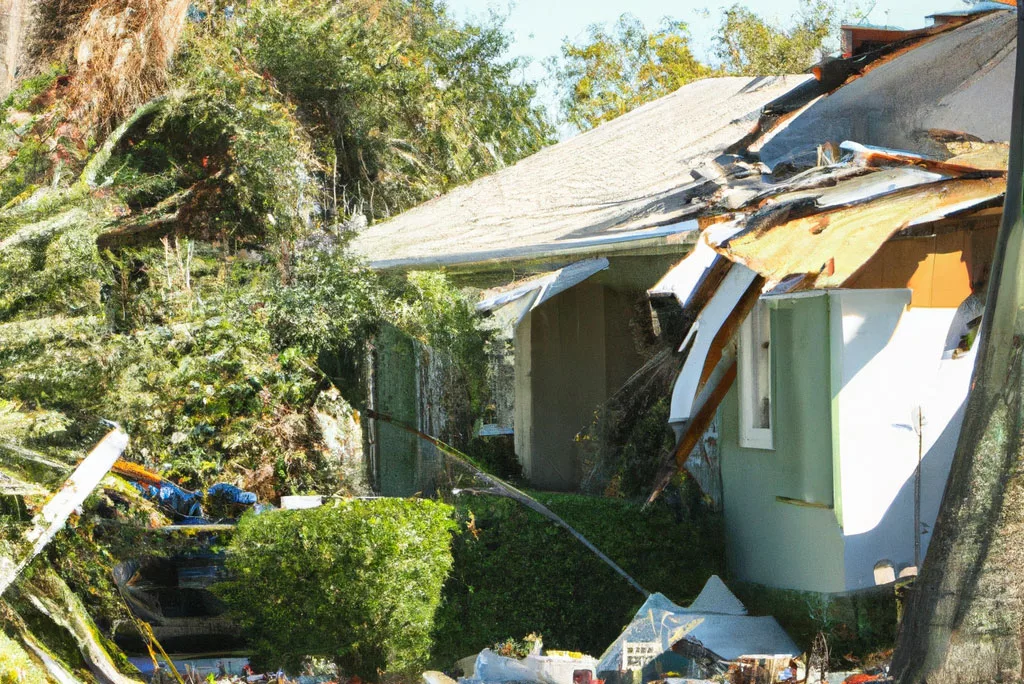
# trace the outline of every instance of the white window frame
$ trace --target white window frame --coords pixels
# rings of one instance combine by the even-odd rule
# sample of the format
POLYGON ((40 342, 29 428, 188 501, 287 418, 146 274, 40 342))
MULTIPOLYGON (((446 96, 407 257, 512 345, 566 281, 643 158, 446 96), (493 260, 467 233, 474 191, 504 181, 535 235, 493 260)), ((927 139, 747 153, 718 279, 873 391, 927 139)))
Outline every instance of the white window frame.
POLYGON ((754 308, 744 321, 740 328, 738 347, 739 415, 740 428, 739 439, 741 447, 756 449, 773 450, 773 428, 775 421, 773 381, 771 362, 771 334, 769 304, 763 299, 759 299, 754 308), (768 332, 768 352, 766 360, 762 362, 767 364, 767 392, 769 403, 769 428, 755 427, 752 409, 758 358, 754 343, 754 332, 753 323, 756 317, 762 317, 764 329, 768 332))

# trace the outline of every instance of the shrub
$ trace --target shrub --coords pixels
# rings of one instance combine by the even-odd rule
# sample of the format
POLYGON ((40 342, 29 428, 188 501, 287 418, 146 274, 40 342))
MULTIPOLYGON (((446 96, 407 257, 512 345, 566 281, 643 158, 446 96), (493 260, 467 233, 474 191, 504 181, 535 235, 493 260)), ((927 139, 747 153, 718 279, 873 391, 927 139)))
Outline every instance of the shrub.
MULTIPOLYGON (((494 643, 533 632, 543 635, 545 646, 599 655, 617 636, 643 602, 643 597, 563 529, 512 500, 476 496, 458 505, 460 532, 453 545, 454 571, 445 586, 443 603, 438 616, 433 665, 441 669, 494 643)), ((663 499, 645 512, 638 503, 620 499, 563 494, 535 493, 536 498, 572 525, 651 592, 658 591, 684 606, 695 598, 710 574, 724 574, 720 519, 694 504, 688 516, 683 505, 675 508, 663 499)))
POLYGON ((337 502, 314 510, 277 512, 243 517, 229 549, 227 563, 232 579, 217 589, 247 633, 259 666, 297 668, 306 656, 332 657, 340 672, 375 680, 383 673, 410 673, 425 663, 430 652, 435 612, 440 602, 442 586, 452 564, 450 541, 454 525, 450 506, 426 500, 380 499, 337 502))

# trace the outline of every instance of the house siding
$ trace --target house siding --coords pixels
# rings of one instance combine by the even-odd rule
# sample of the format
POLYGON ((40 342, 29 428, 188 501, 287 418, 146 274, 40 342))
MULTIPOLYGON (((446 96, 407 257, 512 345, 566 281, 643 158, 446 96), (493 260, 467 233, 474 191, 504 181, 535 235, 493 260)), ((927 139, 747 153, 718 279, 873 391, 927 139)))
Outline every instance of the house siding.
POLYGON ((745 449, 739 445, 738 388, 731 389, 720 408, 723 494, 729 571, 734 578, 775 587, 834 593, 845 589, 843 538, 831 506, 832 500, 832 437, 829 378, 830 374, 828 297, 808 297, 772 303, 771 319, 772 335, 774 450, 745 449), (778 498, 815 504, 811 507, 782 501, 778 498))
POLYGON ((911 294, 907 289, 837 290, 772 300, 772 334, 774 451, 746 449, 739 446, 738 389, 733 387, 720 408, 722 473, 729 568, 734 578, 775 587, 832 593, 873 587, 875 564, 890 561, 897 573, 914 564, 914 474, 918 457, 918 440, 911 421, 913 407, 921 405, 926 422, 923 432, 920 518, 923 523, 921 553, 925 553, 957 442, 974 361, 974 351, 958 359, 942 358, 955 308, 907 308, 911 294))
POLYGON ((914 565, 914 485, 920 445, 911 414, 920 405, 925 420, 921 443, 921 557, 926 551, 958 439, 975 355, 943 359, 945 341, 956 310, 952 308, 903 308, 909 297, 908 290, 833 291, 832 296, 833 316, 841 318, 841 338, 832 342, 843 353, 834 357, 842 383, 836 390, 838 413, 843 509, 841 519, 846 542, 847 589, 862 589, 874 585, 874 564, 889 560, 897 573, 914 565))

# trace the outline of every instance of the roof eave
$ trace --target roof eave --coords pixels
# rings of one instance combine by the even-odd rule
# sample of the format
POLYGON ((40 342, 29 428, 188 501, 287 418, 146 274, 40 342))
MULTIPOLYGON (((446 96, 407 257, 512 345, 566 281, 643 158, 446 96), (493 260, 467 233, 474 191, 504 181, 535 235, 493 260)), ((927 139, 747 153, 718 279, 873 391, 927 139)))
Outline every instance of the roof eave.
POLYGON ((450 271, 488 271, 506 268, 511 265, 521 265, 547 261, 577 259, 606 256, 644 256, 688 251, 696 242, 699 234, 694 220, 692 228, 689 222, 677 232, 649 237, 629 238, 624 235, 622 240, 612 241, 602 238, 589 243, 562 246, 555 244, 545 244, 519 248, 512 250, 501 250, 416 258, 378 260, 369 262, 370 267, 377 270, 423 270, 444 269, 450 271))

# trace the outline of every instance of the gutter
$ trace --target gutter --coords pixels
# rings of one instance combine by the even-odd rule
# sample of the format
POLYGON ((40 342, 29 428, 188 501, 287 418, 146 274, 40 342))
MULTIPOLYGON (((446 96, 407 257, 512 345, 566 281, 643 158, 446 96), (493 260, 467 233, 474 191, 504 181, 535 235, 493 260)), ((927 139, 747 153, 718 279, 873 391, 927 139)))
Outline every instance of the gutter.
POLYGON ((568 240, 561 244, 548 244, 529 246, 517 249, 503 249, 442 257, 428 257, 405 259, 384 259, 369 262, 369 266, 376 270, 428 270, 441 268, 457 271, 489 271, 527 263, 558 259, 578 260, 593 257, 688 251, 697 241, 699 234, 698 224, 696 219, 663 226, 610 236, 601 236, 568 240))

